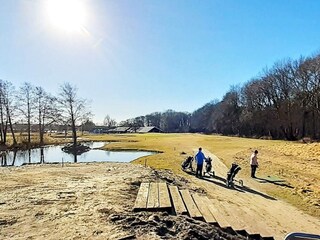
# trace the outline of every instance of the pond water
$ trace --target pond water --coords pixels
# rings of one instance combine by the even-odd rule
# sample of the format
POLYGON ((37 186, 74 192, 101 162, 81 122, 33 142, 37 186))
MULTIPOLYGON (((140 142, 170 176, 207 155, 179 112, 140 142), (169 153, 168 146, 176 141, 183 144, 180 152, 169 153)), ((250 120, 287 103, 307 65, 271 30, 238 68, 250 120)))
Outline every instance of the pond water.
POLYGON ((141 157, 150 155, 155 154, 155 152, 133 151, 108 151, 97 149, 108 143, 105 142, 88 142, 82 144, 89 146, 91 150, 80 155, 75 156, 72 154, 66 153, 61 150, 62 146, 46 146, 42 148, 38 148, 29 150, 19 150, 15 152, 11 151, 5 154, 0 157, 1 166, 20 166, 24 164, 45 163, 80 162, 129 162, 136 159, 141 157))

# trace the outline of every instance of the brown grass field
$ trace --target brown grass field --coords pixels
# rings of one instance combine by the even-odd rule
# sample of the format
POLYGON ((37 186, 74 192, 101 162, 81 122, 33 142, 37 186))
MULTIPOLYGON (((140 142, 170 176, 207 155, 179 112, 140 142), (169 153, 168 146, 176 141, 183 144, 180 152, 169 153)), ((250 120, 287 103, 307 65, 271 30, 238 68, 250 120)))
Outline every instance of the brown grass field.
MULTIPOLYGON (((138 239, 163 239, 163 234, 156 231, 166 225, 166 238, 189 239, 190 229, 197 230, 195 234, 212 234, 213 229, 211 225, 184 217, 164 213, 143 211, 138 213, 132 211, 139 184, 144 181, 163 181, 201 195, 205 195, 219 210, 220 216, 233 225, 282 240, 288 233, 299 231, 320 234, 320 191, 319 186, 320 144, 264 140, 196 134, 137 134, 97 135, 79 134, 79 141, 106 141, 105 150, 129 150, 154 151, 158 153, 134 160, 134 164, 107 162, 98 163, 38 164, 19 167, 0 167, 0 181, 4 183, 0 188, 0 239, 117 239, 134 234, 138 239), (181 162, 189 155, 194 155, 200 146, 204 148, 204 153, 213 159, 214 177, 197 178, 189 171, 185 172, 181 170, 181 162), (240 187, 237 182, 235 188, 226 188, 224 181, 230 164, 235 161, 243 168, 236 178, 244 180, 244 186, 240 187), (258 160, 260 164, 257 173, 258 179, 250 179, 249 157, 254 149, 259 151, 258 160), (161 221, 154 225, 154 221, 145 225, 155 213, 161 221), (169 226, 163 223, 168 220, 175 223, 169 226), (267 176, 274 177, 271 182, 267 176), (115 223, 112 219, 118 219, 115 223), (279 179, 283 181, 273 181, 279 179)), ((46 136, 46 144, 60 144, 71 141, 70 136, 46 136)), ((23 134, 19 138, 19 146, 25 148, 26 139, 23 134)), ((35 133, 32 138, 32 146, 36 147, 39 142, 35 133)))
POLYGON ((103 148, 109 150, 140 150, 159 151, 160 153, 135 160, 134 163, 139 164, 146 164, 151 167, 158 169, 168 169, 178 174, 185 174, 181 169, 181 163, 187 155, 194 155, 198 147, 202 147, 213 153, 218 157, 229 167, 235 160, 242 168, 238 176, 248 177, 250 173, 249 157, 254 149, 259 150, 258 160, 260 165, 256 175, 259 177, 271 176, 285 180, 285 184, 267 184, 261 185, 263 191, 275 197, 282 199, 291 204, 316 217, 320 217, 320 143, 305 143, 281 141, 252 139, 214 135, 190 134, 120 134, 118 135, 87 135, 86 138, 96 141, 110 141, 110 143, 103 148))

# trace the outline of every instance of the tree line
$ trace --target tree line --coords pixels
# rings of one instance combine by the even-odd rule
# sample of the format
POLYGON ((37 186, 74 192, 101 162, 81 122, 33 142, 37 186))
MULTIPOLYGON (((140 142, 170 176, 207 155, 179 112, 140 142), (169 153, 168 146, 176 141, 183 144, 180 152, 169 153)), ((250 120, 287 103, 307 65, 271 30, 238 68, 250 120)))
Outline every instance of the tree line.
MULTIPOLYGON (((288 59, 277 62, 271 67, 265 69, 257 76, 240 86, 232 86, 228 92, 223 96, 222 100, 215 100, 208 103, 191 113, 168 110, 164 112, 156 112, 126 120, 118 123, 108 115, 104 118, 104 124, 110 128, 117 126, 125 126, 136 128, 147 126, 155 126, 166 132, 196 132, 253 137, 265 137, 275 139, 295 140, 307 137, 314 139, 320 139, 320 54, 308 57, 301 57, 295 60, 288 59)), ((0 80, 0 144, 7 145, 7 134, 12 133, 13 145, 17 144, 14 128, 14 124, 23 123, 27 125, 27 144, 30 148, 31 140, 31 125, 38 124, 39 144, 43 145, 45 129, 53 123, 68 126, 72 130, 73 144, 76 145, 77 139, 77 127, 81 125, 84 130, 91 130, 95 125, 90 119, 91 114, 88 108, 89 104, 87 100, 80 98, 77 94, 77 88, 68 83, 61 85, 59 91, 55 96, 49 93, 39 86, 33 86, 29 83, 25 83, 17 89, 8 81, 0 80)))
POLYGON ((25 82, 17 89, 11 82, 0 79, 0 145, 7 145, 8 141, 8 133, 11 133, 13 147, 18 145, 15 128, 19 123, 26 125, 27 138, 26 147, 31 148, 31 128, 36 125, 39 138, 39 145, 44 145, 44 139, 45 129, 52 124, 59 124, 70 128, 72 132, 73 145, 77 145, 77 133, 76 135, 77 126, 83 122, 88 120, 91 114, 88 110, 88 101, 85 99, 81 99, 77 94, 77 88, 69 83, 65 83, 60 86, 58 94, 55 96, 45 90, 40 86, 34 86, 29 83, 25 82))
POLYGON ((157 112, 127 120, 119 124, 136 127, 145 126, 155 126, 160 128, 166 132, 193 132, 216 133, 227 135, 233 135, 251 137, 265 137, 275 139, 297 140, 307 137, 314 139, 320 139, 320 54, 308 57, 301 57, 295 60, 289 59, 283 60, 275 63, 272 67, 264 69, 258 76, 253 78, 241 86, 232 86, 228 92, 224 95, 221 101, 216 100, 206 104, 192 113, 178 112, 170 110, 161 113, 157 112))

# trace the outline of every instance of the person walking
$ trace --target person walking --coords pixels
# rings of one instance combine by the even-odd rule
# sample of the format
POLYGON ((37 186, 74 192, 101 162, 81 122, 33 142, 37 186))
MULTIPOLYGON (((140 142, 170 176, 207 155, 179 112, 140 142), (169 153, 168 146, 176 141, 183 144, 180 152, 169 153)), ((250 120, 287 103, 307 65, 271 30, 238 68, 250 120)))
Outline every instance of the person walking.
POLYGON ((200 147, 198 152, 195 156, 196 161, 197 165, 196 172, 196 177, 198 177, 202 178, 202 173, 203 163, 206 158, 202 151, 202 148, 200 147))
POLYGON ((258 163, 257 156, 258 152, 256 149, 252 154, 250 158, 251 172, 251 176, 252 178, 256 178, 255 174, 259 164, 258 163))

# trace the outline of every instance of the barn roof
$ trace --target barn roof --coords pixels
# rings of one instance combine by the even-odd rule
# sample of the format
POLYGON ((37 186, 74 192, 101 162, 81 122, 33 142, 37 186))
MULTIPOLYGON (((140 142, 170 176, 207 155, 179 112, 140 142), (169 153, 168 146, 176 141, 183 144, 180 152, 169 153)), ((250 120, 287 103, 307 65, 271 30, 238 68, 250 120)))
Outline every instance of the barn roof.
POLYGON ((129 127, 117 127, 115 128, 110 130, 110 131, 115 132, 125 132, 129 130, 129 127))
POLYGON ((156 129, 160 131, 162 131, 160 129, 154 126, 151 126, 147 127, 142 127, 137 130, 138 133, 145 133, 149 132, 154 129, 156 129))

